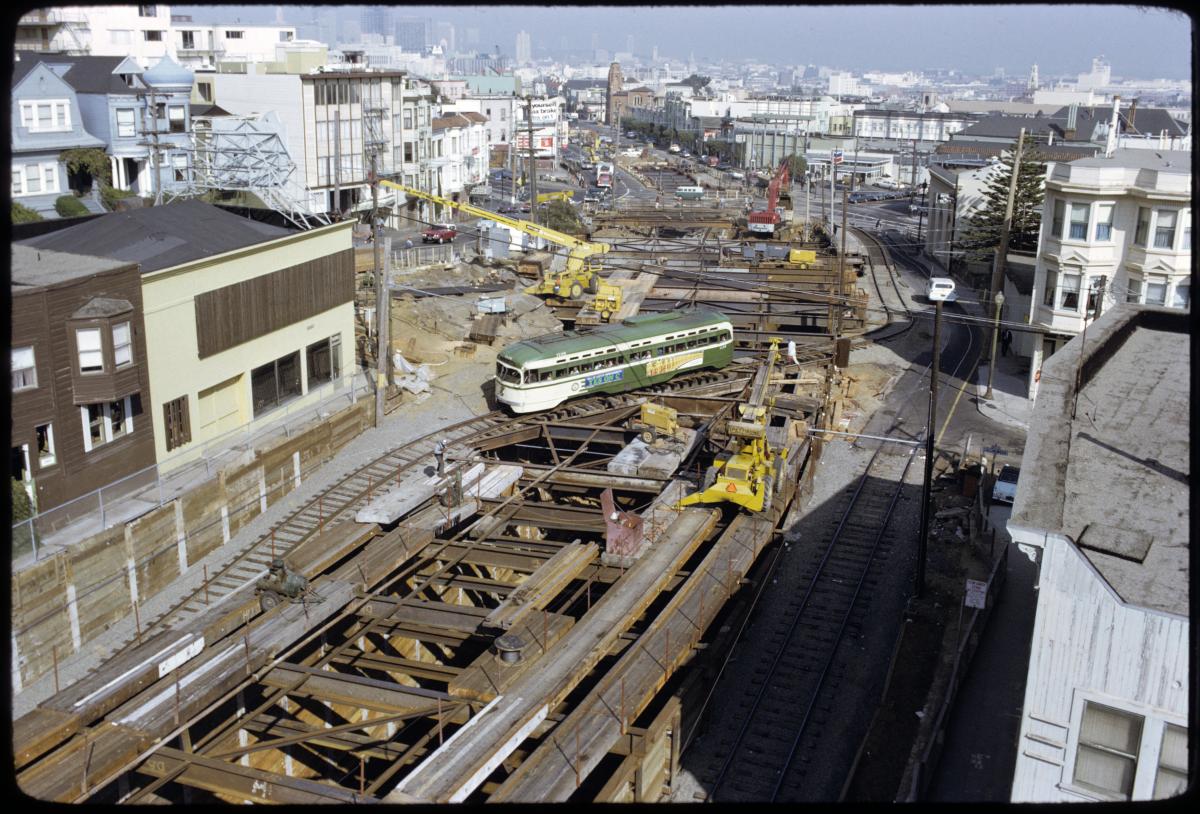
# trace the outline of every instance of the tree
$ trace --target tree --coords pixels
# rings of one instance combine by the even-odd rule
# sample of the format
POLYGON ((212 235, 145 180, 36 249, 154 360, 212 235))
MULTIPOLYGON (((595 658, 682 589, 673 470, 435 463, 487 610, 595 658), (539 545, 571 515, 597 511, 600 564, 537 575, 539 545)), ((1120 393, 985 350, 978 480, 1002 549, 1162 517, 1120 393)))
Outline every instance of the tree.
MULTIPOLYGON (((968 260, 991 262, 998 248, 1005 215, 1009 188, 1012 176, 1015 148, 1003 153, 1000 163, 995 166, 983 193, 983 206, 970 218, 962 236, 961 245, 968 260)), ((1036 252, 1044 195, 1045 159, 1034 150, 1024 150, 1018 175, 1008 245, 1010 250, 1036 252)))
POLYGON ((88 172, 90 176, 104 186, 110 186, 112 182, 110 160, 104 150, 97 148, 80 148, 64 150, 60 154, 60 158, 71 173, 77 173, 82 170, 88 172))
POLYGON ((807 170, 807 163, 805 158, 801 155, 793 154, 788 157, 789 167, 789 171, 793 182, 798 178, 802 178, 807 170))
POLYGON ((546 226, 556 231, 579 235, 584 233, 584 227, 572 205, 565 201, 553 200, 548 203, 546 210, 546 226))
POLYGON ((697 74, 693 74, 684 79, 680 83, 692 87, 694 92, 698 92, 702 88, 706 87, 711 82, 711 78, 697 74))

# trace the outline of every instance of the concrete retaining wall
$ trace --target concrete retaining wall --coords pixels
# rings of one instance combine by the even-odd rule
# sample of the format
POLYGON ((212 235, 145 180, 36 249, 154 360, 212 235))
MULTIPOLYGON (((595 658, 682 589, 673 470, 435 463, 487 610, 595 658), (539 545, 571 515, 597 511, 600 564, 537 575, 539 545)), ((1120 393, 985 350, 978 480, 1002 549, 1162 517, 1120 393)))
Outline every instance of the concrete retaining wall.
POLYGON ((128 522, 105 530, 12 575, 12 679, 14 692, 54 670, 54 658, 63 659, 80 650, 137 606, 156 595, 208 554, 230 540, 237 531, 290 491, 373 422, 374 399, 366 398, 291 436, 248 453, 244 461, 227 467, 181 497, 128 522))

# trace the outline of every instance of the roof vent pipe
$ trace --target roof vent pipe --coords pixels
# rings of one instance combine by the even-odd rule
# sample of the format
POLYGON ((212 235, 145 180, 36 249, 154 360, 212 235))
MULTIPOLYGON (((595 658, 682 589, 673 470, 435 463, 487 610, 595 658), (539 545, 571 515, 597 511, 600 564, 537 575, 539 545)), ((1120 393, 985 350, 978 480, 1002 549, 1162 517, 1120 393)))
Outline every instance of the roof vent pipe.
POLYGON ((1114 96, 1112 114, 1106 142, 1105 157, 1110 157, 1116 148, 1117 144, 1119 128, 1119 96, 1114 96))

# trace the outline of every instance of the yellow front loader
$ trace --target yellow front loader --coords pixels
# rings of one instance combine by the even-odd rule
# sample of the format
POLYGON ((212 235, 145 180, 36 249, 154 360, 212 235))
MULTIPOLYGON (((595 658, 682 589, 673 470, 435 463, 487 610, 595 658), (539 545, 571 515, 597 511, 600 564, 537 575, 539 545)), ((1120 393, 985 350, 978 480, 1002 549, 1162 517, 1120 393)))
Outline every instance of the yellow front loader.
POLYGON ((785 464, 786 449, 772 450, 766 436, 773 400, 766 397, 771 374, 778 352, 779 338, 772 338, 766 364, 759 370, 748 402, 738 405, 739 420, 728 420, 726 429, 730 437, 728 450, 718 455, 709 471, 700 490, 683 498, 678 505, 682 507, 699 503, 732 502, 756 513, 769 508, 775 484, 785 464))

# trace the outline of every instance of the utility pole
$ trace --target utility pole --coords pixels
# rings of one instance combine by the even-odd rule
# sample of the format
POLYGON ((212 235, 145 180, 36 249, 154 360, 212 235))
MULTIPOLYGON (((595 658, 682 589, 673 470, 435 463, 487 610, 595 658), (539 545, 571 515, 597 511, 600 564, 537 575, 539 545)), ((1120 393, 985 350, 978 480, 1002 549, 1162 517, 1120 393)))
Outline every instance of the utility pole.
POLYGON ((913 139, 912 167, 911 174, 911 187, 910 202, 915 202, 917 171, 917 139, 913 139))
POLYGON ((529 167, 528 180, 530 187, 530 219, 532 223, 537 224, 537 187, 536 182, 537 170, 534 146, 532 115, 532 96, 526 96, 527 129, 529 142, 529 152, 528 163, 529 167))
POLYGON ((988 379, 987 389, 984 395, 984 399, 991 400, 993 397, 993 376, 996 365, 995 361, 996 357, 996 346, 999 333, 999 326, 1001 314, 1001 310, 1004 303, 1004 296, 1002 292, 998 292, 995 298, 994 325, 989 358, 988 379))
POLYGON ((841 245, 839 255, 839 272, 837 309, 838 317, 837 321, 838 331, 834 341, 841 339, 842 327, 842 315, 845 310, 847 293, 845 286, 845 261, 847 238, 847 190, 843 188, 841 236, 841 245))
POLYGON ((371 177, 372 200, 371 223, 375 280, 375 306, 377 323, 376 380, 375 419, 374 426, 379 427, 383 418, 388 380, 389 356, 389 301, 390 295, 387 284, 385 270, 381 261, 381 231, 379 227, 378 204, 379 195, 378 154, 374 150, 371 155, 371 177))
MULTIPOLYGON (((341 211, 340 184, 340 161, 341 157, 340 144, 340 110, 335 107, 334 114, 334 161, 333 174, 334 194, 333 209, 340 217, 341 211)), ((376 260, 376 272, 378 273, 378 260, 376 260)), ((377 197, 377 187, 373 194, 377 197)), ((376 216, 373 209, 372 217, 376 216)))
MULTIPOLYGON (((1086 343, 1087 311, 1085 307, 1083 323, 1080 339, 1080 347, 1075 376, 1074 392, 1072 402, 1071 420, 1075 420, 1078 401, 1079 391, 1082 385, 1082 370, 1086 343)), ((1093 310, 1093 321, 1098 318, 1105 287, 1106 277, 1102 276, 1099 280, 1096 299, 1096 306, 1093 310)))
POLYGON ((930 370, 931 377, 929 395, 924 474, 920 526, 917 544, 917 562, 914 587, 914 595, 919 598, 923 595, 925 584, 926 552, 931 510, 931 489, 932 473, 935 450, 936 409, 937 399, 937 385, 940 372, 940 329, 943 303, 939 299, 935 304, 935 310, 932 363, 930 370))
POLYGON ((1020 128, 1007 199, 1005 215, 1001 230, 999 244, 994 260, 989 296, 994 298, 1000 290, 1002 283, 1002 271, 1006 258, 1015 200, 1015 194, 1021 162, 1025 129, 1020 128))

